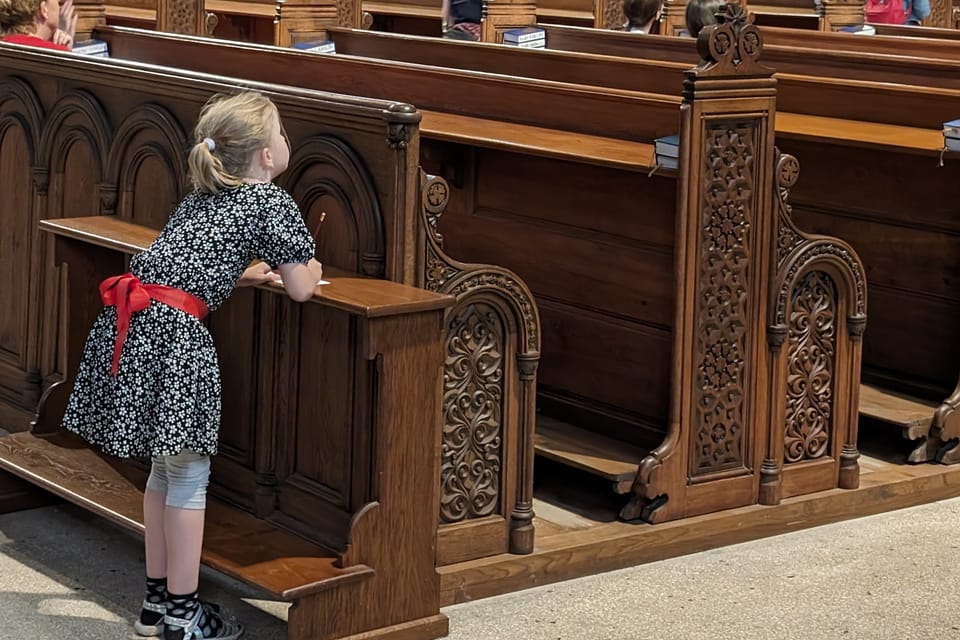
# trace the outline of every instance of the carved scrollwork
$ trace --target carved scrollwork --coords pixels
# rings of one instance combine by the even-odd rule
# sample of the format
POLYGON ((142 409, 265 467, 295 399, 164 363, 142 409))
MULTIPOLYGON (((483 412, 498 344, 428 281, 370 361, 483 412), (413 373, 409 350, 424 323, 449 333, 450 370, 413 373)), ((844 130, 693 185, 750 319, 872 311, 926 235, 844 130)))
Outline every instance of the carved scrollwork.
POLYGON ((388 126, 388 146, 392 149, 405 149, 410 139, 410 131, 408 125, 404 123, 390 123, 388 126))
POLYGON ((794 156, 778 153, 777 174, 778 217, 777 254, 777 265, 781 265, 792 250, 805 240, 793 224, 791 216, 792 210, 788 201, 790 188, 794 186, 799 178, 799 163, 794 156))
POLYGON ((166 32, 190 35, 204 35, 207 24, 207 15, 203 8, 203 2, 199 3, 195 0, 159 0, 157 7, 158 28, 166 32))
POLYGON ((602 13, 602 24, 594 26, 604 29, 621 29, 627 21, 626 15, 623 10, 623 3, 616 0, 606 0, 603 6, 602 13))
POLYGON ((421 194, 428 225, 428 231, 432 233, 438 245, 442 247, 443 239, 438 230, 439 219, 447 204, 449 197, 449 187, 445 179, 438 176, 429 176, 422 187, 421 194))
POLYGON ((747 123, 709 125, 705 141, 705 172, 708 182, 703 191, 705 195, 701 233, 703 246, 700 270, 697 352, 697 412, 692 472, 697 473, 714 472, 743 464, 744 409, 747 348, 749 262, 751 253, 753 166, 755 125, 747 123))
POLYGON ((496 310, 485 304, 469 304, 451 319, 447 336, 444 383, 444 420, 441 457, 441 522, 449 523, 491 515, 497 511, 501 482, 502 458, 503 387, 504 376, 503 349, 504 327, 496 310))
POLYGON ((716 15, 718 23, 703 28, 698 36, 697 45, 702 61, 695 71, 696 75, 713 74, 721 75, 732 74, 770 74, 771 70, 759 64, 758 60, 763 48, 762 37, 757 27, 750 23, 743 7, 739 4, 730 3, 722 6, 716 15))
POLYGON ((836 310, 837 294, 834 282, 825 272, 811 270, 795 286, 791 300, 789 328, 789 352, 787 376, 786 421, 784 447, 784 461, 790 463, 819 458, 827 453, 832 431, 834 392, 834 377, 836 365, 836 310))

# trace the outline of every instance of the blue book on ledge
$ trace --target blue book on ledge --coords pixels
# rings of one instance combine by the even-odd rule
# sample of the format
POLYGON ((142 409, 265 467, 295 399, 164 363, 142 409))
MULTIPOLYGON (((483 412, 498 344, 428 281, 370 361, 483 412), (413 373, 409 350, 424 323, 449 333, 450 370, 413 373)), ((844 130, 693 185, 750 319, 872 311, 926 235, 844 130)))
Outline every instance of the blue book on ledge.
POLYGON ((522 44, 527 42, 540 40, 541 41, 545 40, 545 30, 535 27, 522 28, 505 31, 503 35, 503 42, 511 44, 522 44))
POLYGON ((335 53, 335 43, 331 40, 325 40, 321 41, 302 42, 291 45, 292 48, 314 53, 335 53))
POLYGON ((674 158, 678 158, 679 154, 679 134, 675 134, 673 135, 655 139, 655 151, 658 156, 662 156, 674 158))

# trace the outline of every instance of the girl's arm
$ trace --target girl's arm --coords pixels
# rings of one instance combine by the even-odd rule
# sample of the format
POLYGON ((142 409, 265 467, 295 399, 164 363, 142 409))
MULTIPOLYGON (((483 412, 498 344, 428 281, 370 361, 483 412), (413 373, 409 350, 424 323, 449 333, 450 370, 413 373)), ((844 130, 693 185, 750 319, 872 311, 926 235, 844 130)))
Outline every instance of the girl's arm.
POLYGON ((279 269, 285 289, 290 297, 297 302, 304 302, 312 298, 317 285, 322 278, 322 266, 317 260, 312 258, 307 264, 300 263, 284 264, 280 265, 279 269))

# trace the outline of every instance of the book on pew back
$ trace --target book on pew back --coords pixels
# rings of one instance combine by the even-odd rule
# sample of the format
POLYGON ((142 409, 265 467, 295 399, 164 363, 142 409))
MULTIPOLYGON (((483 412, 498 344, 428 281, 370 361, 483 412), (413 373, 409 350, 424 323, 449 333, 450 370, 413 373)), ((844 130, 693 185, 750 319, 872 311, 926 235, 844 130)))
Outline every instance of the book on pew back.
POLYGON ((331 40, 325 40, 321 41, 316 41, 296 43, 290 46, 292 48, 313 53, 336 53, 335 48, 335 42, 331 40))
POLYGON ((517 46, 523 48, 545 48, 545 30, 534 27, 521 28, 505 31, 503 37, 503 44, 511 46, 517 46))
POLYGON ((71 50, 75 53, 84 55, 88 55, 98 57, 109 57, 108 46, 107 41, 88 39, 74 44, 71 50))
POLYGON ((849 33, 856 35, 876 35, 876 28, 870 25, 863 24, 861 25, 848 25, 838 29, 838 32, 849 33))
POLYGON ((655 140, 655 150, 656 162, 660 167, 669 168, 678 168, 679 146, 679 134, 669 135, 655 140))
POLYGON ((943 128, 944 144, 945 148, 951 151, 960 151, 960 119, 956 119, 943 124, 943 128))

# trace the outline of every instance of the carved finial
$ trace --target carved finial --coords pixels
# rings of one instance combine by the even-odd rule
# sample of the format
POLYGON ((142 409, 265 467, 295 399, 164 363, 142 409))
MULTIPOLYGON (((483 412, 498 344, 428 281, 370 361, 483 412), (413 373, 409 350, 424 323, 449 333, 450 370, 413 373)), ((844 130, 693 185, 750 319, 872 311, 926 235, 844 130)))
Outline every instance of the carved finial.
POLYGON ((732 74, 771 73, 773 71, 757 63, 763 46, 759 30, 749 20, 742 6, 733 2, 722 6, 716 15, 718 24, 706 26, 698 36, 697 45, 702 61, 697 70, 699 75, 707 71, 718 74, 732 74))

